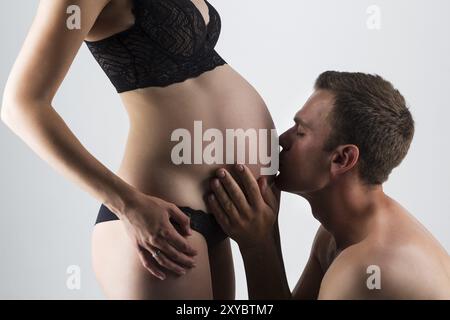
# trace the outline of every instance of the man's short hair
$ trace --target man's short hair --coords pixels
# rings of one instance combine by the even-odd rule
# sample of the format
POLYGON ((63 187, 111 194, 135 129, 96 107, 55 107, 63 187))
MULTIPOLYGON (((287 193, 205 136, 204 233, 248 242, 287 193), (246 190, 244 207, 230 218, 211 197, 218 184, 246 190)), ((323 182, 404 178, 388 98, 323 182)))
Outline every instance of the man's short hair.
POLYGON ((329 90, 334 96, 334 105, 329 118, 332 131, 324 147, 328 152, 334 150, 337 146, 345 144, 354 144, 359 148, 360 154, 358 165, 359 173, 363 181, 369 184, 381 184, 387 180, 392 170, 399 165, 406 155, 409 149, 414 133, 414 121, 411 114, 406 105, 405 99, 393 85, 379 76, 361 73, 326 71, 319 76, 315 84, 315 89, 329 90))

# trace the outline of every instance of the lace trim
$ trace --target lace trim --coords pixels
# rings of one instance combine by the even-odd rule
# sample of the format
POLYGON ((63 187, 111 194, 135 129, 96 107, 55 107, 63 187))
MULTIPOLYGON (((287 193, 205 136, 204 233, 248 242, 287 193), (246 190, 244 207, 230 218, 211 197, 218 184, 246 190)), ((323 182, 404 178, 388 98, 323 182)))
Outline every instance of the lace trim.
POLYGON ((95 41, 85 41, 87 46, 116 89, 118 93, 148 86, 165 86, 192 78, 226 63, 214 49, 219 37, 221 26, 220 16, 211 4, 205 0, 209 10, 209 21, 207 26, 202 15, 196 6, 189 0, 133 0, 133 7, 132 11, 135 18, 134 24, 127 29, 101 40, 95 41))

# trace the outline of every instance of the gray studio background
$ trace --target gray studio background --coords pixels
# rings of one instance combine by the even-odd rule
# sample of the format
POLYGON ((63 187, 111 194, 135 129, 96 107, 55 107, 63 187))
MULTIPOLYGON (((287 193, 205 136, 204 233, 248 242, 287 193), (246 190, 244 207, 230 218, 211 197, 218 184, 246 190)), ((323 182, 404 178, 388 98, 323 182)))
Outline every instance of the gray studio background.
MULTIPOLYGON (((450 252, 450 157, 448 135, 449 126, 450 58, 450 2, 446 0, 421 1, 403 0, 368 1, 364 0, 300 0, 210 0, 222 16, 222 34, 217 47, 218 52, 259 91, 270 109, 279 133, 291 126, 294 113, 301 107, 311 92, 314 80, 320 72, 329 69, 378 73, 394 83, 407 98, 417 124, 417 131, 407 159, 392 175, 385 189, 416 216, 450 252), (381 11, 381 29, 370 29, 367 24, 370 15, 366 9, 375 4, 381 11)), ((2 123, 0 123, 0 214, 0 299, 104 299, 91 268, 90 239, 99 204, 95 199, 59 175, 36 155, 2 123), (67 268, 73 264, 81 269, 81 289, 72 291, 65 285, 68 277, 67 268)), ((57 95, 53 105, 87 149, 113 171, 117 169, 123 153, 128 127, 127 115, 117 94, 84 45, 83 45, 57 95)), ((289 283, 293 288, 307 259, 311 243, 319 223, 312 218, 306 201, 291 195, 283 194, 280 215, 283 250, 289 283)), ((38 1, 22 0, 0 1, 0 38, 2 46, 0 64, 0 87, 2 92, 11 67, 20 48, 36 11, 38 1)), ((237 280, 237 298, 247 298, 244 270, 237 248, 233 243, 237 280)))

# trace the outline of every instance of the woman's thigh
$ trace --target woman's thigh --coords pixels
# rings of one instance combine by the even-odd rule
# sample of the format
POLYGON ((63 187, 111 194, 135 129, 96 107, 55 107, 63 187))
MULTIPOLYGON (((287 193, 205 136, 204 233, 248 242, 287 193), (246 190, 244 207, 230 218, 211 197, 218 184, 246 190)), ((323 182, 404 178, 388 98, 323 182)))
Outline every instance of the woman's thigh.
POLYGON ((108 299, 213 299, 213 293, 207 243, 202 235, 193 230, 188 240, 198 252, 195 258, 196 268, 187 269, 186 275, 178 276, 170 272, 166 272, 166 280, 159 280, 143 267, 136 250, 127 234, 121 220, 115 220, 95 224, 92 236, 92 258, 93 268, 98 281, 104 293, 108 299))
POLYGON ((230 239, 228 238, 211 248, 209 250, 209 262, 211 270, 211 274, 214 300, 235 300, 235 276, 230 239))

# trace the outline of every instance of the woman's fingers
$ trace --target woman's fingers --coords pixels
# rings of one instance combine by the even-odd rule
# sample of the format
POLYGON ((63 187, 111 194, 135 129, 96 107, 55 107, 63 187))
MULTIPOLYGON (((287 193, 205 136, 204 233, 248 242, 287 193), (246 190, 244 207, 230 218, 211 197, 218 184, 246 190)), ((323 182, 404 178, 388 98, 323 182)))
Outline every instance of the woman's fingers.
POLYGON ((162 240, 156 240, 156 242, 165 241, 166 241, 170 244, 177 250, 182 253, 184 253, 191 256, 197 255, 197 252, 189 243, 184 237, 180 235, 173 225, 169 223, 169 225, 167 228, 160 232, 159 237, 162 240))
POLYGON ((173 207, 169 210, 169 214, 172 219, 180 226, 185 235, 192 235, 192 233, 190 225, 190 218, 180 210, 177 206, 173 205, 173 207))
POLYGON ((153 259, 161 266, 179 275, 183 275, 187 273, 185 269, 174 262, 166 255, 166 251, 164 251, 157 247, 150 245, 149 244, 151 254, 153 259))
MULTIPOLYGON (((175 228, 169 219, 169 221, 164 229, 160 231, 157 236, 167 241, 173 245, 175 249, 185 254, 192 256, 197 255, 197 251, 190 245, 186 238, 181 235, 175 228)), ((189 234, 192 234, 190 227, 190 218, 185 214, 175 205, 170 209, 168 210, 170 219, 171 218, 180 226, 184 225, 184 231, 188 230, 189 234)))
MULTIPOLYGON (((153 241, 152 246, 156 249, 154 250, 158 249, 162 251, 165 255, 167 257, 174 262, 180 265, 180 267, 184 266, 185 267, 191 267, 189 268, 195 267, 195 260, 191 257, 184 254, 175 249, 171 244, 169 244, 167 240, 162 238, 160 238, 155 241, 153 241)), ((173 268, 168 268, 171 269, 173 268)))
POLYGON ((152 257, 152 253, 149 250, 138 244, 137 245, 138 255, 140 260, 141 260, 142 265, 153 275, 157 278, 161 280, 164 280, 166 276, 164 272, 159 268, 156 262, 152 257))

